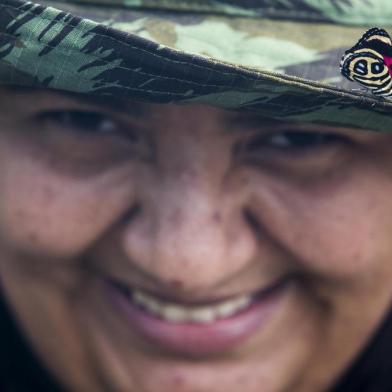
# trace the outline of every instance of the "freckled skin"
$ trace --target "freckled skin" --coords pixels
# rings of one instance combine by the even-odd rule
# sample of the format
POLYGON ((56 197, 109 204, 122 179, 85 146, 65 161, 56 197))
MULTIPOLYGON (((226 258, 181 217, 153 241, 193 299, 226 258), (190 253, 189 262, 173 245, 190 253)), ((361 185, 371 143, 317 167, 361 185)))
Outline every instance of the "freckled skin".
POLYGON ((260 133, 283 132, 293 125, 268 125, 260 118, 260 129, 229 129, 233 113, 214 108, 199 106, 150 105, 151 114, 140 119, 93 105, 83 104, 66 95, 47 92, 0 91, 0 272, 5 295, 32 345, 50 371, 71 391, 192 392, 319 392, 328 388, 365 345, 389 307, 392 291, 392 242, 392 184, 391 135, 322 126, 308 125, 306 130, 338 133, 349 142, 308 151, 282 151, 266 144, 255 156, 243 150, 236 155, 234 146, 260 133), (288 276, 293 277, 293 284, 271 322, 233 350, 197 360, 161 350, 136 336, 107 299, 99 284, 101 274, 142 287, 151 286, 199 300, 255 291, 288 276), (36 123, 34 114, 53 109, 99 111, 121 123, 121 131, 113 135, 87 136, 53 123, 36 123), (126 132, 140 132, 138 142, 132 142, 126 132))

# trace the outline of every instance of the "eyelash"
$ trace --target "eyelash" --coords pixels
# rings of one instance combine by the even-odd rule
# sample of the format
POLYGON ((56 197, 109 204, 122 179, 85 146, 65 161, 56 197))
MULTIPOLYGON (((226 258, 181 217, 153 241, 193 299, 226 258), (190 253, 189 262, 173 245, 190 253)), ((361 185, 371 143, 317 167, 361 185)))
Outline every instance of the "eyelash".
POLYGON ((54 110, 41 113, 38 115, 38 119, 42 121, 48 121, 64 127, 74 128, 78 128, 90 131, 96 131, 97 127, 97 123, 104 121, 108 121, 109 117, 97 112, 91 112, 76 110, 54 110))
MULTIPOLYGON (((240 144, 240 150, 242 153, 255 154, 262 152, 268 152, 297 155, 315 153, 327 148, 340 145, 346 145, 351 142, 349 138, 337 133, 309 131, 287 129, 287 130, 276 131, 255 136, 240 144)), ((78 134, 90 136, 96 136, 115 133, 120 134, 126 133, 120 123, 107 114, 92 111, 72 110, 53 110, 40 113, 37 117, 39 121, 45 122, 66 129, 70 129, 78 134)), ((127 137, 134 142, 139 139, 136 133, 131 130, 127 127, 127 137)))
POLYGON ((346 145, 350 143, 350 139, 340 134, 327 132, 310 132, 298 130, 286 130, 284 131, 279 131, 264 135, 259 135, 246 141, 242 146, 241 150, 252 154, 262 151, 269 151, 287 153, 299 154, 317 152, 330 147, 335 147, 341 145, 346 145))
POLYGON ((51 126, 56 126, 86 136, 101 136, 105 134, 126 134, 126 136, 134 141, 138 140, 136 133, 132 131, 132 126, 126 126, 127 130, 125 133, 125 127, 118 121, 107 114, 93 111, 71 110, 53 110, 51 111, 46 111, 38 114, 37 119, 40 122, 49 124, 51 126))

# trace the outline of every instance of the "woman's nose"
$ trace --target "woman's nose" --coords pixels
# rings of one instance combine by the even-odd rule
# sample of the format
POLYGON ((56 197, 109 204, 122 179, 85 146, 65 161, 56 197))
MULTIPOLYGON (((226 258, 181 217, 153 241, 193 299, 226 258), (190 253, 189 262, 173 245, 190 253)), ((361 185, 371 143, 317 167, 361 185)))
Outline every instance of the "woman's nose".
POLYGON ((197 168, 174 175, 164 176, 157 181, 155 187, 144 193, 143 200, 139 211, 129 223, 123 238, 125 251, 130 262, 164 284, 174 281, 181 281, 183 289, 191 290, 215 287, 237 275, 250 264, 256 251, 256 239, 244 216, 244 207, 235 190, 226 193, 216 184, 223 183, 206 170, 197 175, 197 168))

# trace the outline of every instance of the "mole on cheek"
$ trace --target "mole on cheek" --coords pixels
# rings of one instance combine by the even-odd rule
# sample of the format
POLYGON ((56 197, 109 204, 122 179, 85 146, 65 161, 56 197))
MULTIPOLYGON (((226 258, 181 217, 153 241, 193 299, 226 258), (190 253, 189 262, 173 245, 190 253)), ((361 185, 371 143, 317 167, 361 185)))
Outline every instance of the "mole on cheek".
POLYGON ((44 188, 43 191, 43 193, 45 200, 46 203, 49 203, 55 200, 56 196, 56 192, 53 189, 49 188, 44 188))
POLYGON ((181 386, 184 386, 185 382, 185 378, 180 375, 175 375, 173 378, 173 383, 177 388, 181 386))
POLYGON ((37 244, 39 241, 38 235, 35 233, 30 233, 29 235, 28 233, 27 239, 33 244, 37 244))
POLYGON ((222 219, 221 214, 219 212, 215 212, 212 217, 212 220, 216 223, 221 223, 222 219))
POLYGON ((170 222, 174 227, 178 227, 182 225, 183 221, 183 216, 180 210, 175 210, 169 217, 170 222))
POLYGON ((24 220, 25 219, 27 215, 23 209, 17 209, 16 211, 15 209, 14 215, 16 219, 24 220))
POLYGON ((183 285, 182 281, 175 279, 169 281, 169 286, 175 289, 179 289, 183 287, 183 285))

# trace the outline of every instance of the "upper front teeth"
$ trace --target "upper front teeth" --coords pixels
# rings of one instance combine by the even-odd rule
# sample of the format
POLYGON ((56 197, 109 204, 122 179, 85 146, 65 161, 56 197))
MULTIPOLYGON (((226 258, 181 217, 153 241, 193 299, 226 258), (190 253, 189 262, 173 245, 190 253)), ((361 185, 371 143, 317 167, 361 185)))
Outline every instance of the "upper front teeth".
POLYGON ((161 317, 169 321, 176 322, 187 322, 206 323, 211 322, 219 318, 228 317, 247 307, 252 302, 252 295, 247 295, 241 296, 234 299, 221 302, 213 305, 205 306, 196 306, 188 307, 162 301, 143 292, 136 290, 133 293, 132 298, 135 303, 141 305, 148 311, 153 314, 161 317))

